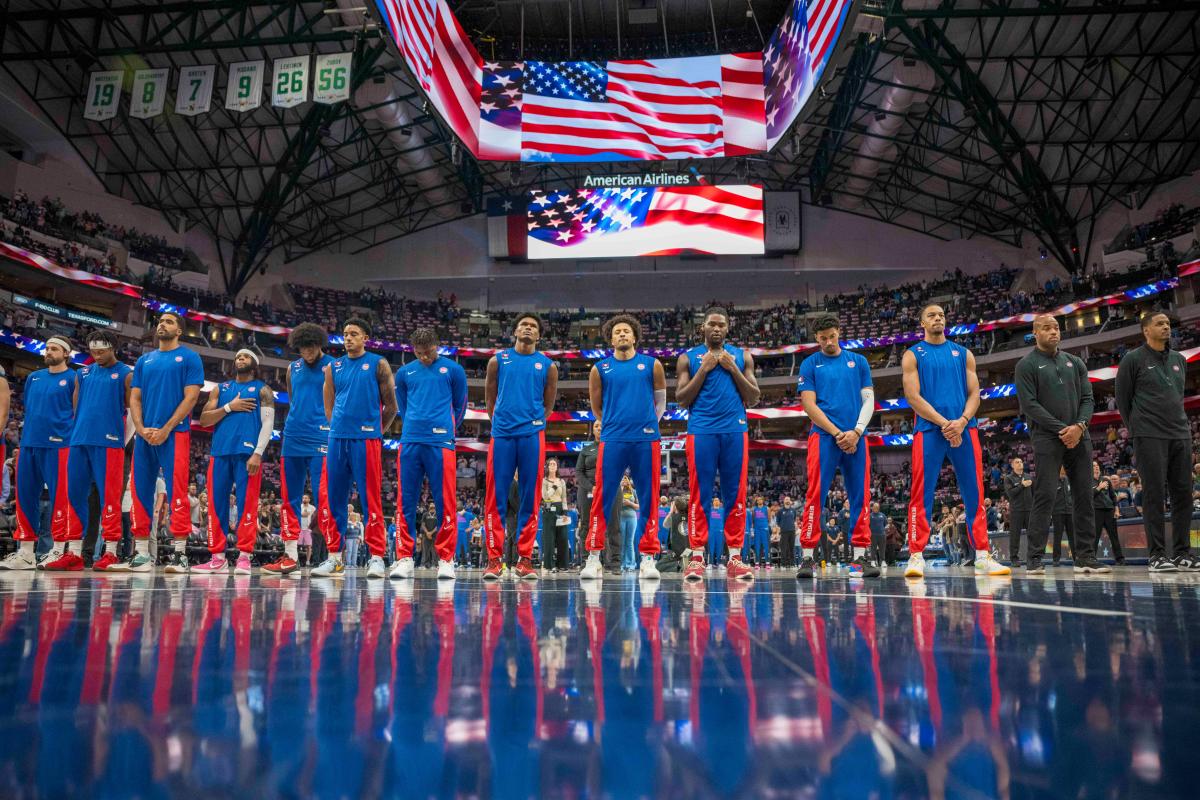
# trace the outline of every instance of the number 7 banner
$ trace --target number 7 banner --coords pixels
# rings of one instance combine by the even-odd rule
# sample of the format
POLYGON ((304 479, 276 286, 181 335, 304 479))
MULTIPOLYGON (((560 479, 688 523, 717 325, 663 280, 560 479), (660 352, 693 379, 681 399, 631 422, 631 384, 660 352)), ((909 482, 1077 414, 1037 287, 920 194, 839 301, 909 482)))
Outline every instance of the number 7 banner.
POLYGON ((96 121, 103 121, 115 117, 118 109, 124 74, 122 70, 91 72, 88 91, 85 99, 84 118, 96 121))
POLYGON ((259 60, 231 64, 228 69, 228 79, 225 100, 225 108, 236 111, 249 111, 257 108, 261 104, 262 84, 265 61, 259 60))
POLYGON ((215 65, 205 66, 191 66, 181 68, 176 92, 175 113, 188 117, 209 112, 215 74, 215 65))
POLYGON ((350 72, 352 60, 352 53, 336 53, 316 56, 315 62, 313 101, 318 103, 331 104, 349 99, 350 93, 350 72))

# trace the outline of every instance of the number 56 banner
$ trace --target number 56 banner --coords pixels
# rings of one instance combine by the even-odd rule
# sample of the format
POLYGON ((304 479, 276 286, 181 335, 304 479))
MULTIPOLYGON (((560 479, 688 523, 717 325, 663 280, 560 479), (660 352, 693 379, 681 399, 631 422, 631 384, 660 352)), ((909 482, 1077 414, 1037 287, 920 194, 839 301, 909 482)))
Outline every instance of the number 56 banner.
POLYGON ((124 74, 122 70, 92 71, 83 115, 85 119, 101 121, 113 118, 117 114, 124 74))
POLYGON ((315 62, 313 101, 318 103, 331 104, 349 99, 350 93, 350 71, 352 60, 352 53, 317 55, 315 62))
POLYGON ((225 103, 227 109, 238 111, 248 111, 259 107, 261 101, 264 61, 236 62, 229 66, 225 103))

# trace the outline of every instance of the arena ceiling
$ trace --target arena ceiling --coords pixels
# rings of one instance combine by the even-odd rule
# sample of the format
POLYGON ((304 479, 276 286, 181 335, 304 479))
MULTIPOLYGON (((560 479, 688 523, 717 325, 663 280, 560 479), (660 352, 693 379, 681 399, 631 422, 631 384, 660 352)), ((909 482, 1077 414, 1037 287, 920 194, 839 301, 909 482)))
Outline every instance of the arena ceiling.
MULTIPOLYGON (((273 253, 288 261, 327 248, 350 254, 478 210, 487 195, 579 180, 580 166, 476 163, 428 108, 392 45, 379 29, 373 3, 320 3, 226 0, 132 3, 127 0, 11 0, 0 22, 0 63, 112 192, 161 211, 177 223, 202 227, 233 246, 223 276, 236 292, 273 253), (245 115, 226 111, 216 101, 207 115, 87 122, 80 107, 90 69, 177 67, 355 50, 354 87, 387 81, 411 120, 401 131, 420 144, 402 152, 366 106, 306 104, 286 110, 265 105, 245 115), (449 192, 435 202, 416 174, 431 171, 449 192)), ((1154 186, 1200 168, 1200 0, 1102 0, 946 0, 942 3, 859 0, 806 116, 772 154, 668 167, 803 191, 805 199, 951 240, 982 235, 1017 244, 1034 235, 1059 262, 1078 267, 1097 212, 1114 203, 1136 207, 1154 186)), ((758 47, 784 12, 786 0, 451 0, 463 24, 483 54, 557 53, 557 58, 681 55, 758 47)))

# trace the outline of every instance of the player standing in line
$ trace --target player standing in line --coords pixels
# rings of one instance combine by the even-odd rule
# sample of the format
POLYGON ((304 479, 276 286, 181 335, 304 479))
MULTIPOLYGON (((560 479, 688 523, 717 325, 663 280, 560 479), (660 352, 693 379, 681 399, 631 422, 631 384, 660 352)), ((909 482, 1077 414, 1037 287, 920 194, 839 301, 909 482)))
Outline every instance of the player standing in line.
POLYGON ((544 470, 546 421, 553 408, 557 391, 558 369, 554 362, 536 349, 542 330, 541 319, 533 314, 523 314, 516 319, 514 347, 502 351, 489 360, 485 380, 485 402, 491 421, 491 438, 488 449, 484 504, 485 544, 488 559, 483 580, 498 580, 504 572, 503 556, 508 495, 515 473, 520 500, 517 518, 517 551, 519 559, 514 569, 518 578, 536 580, 538 575, 531 562, 532 548, 536 539, 541 498, 541 481, 544 470))
POLYGON ((596 488, 585 546, 589 556, 579 576, 585 580, 599 579, 602 571, 599 554, 604 548, 607 510, 618 492, 621 480, 627 468, 644 514, 639 514, 636 533, 642 558, 638 573, 641 578, 659 579, 655 557, 661 549, 657 534, 661 465, 661 437, 658 422, 666 408, 666 382, 663 367, 657 359, 636 350, 641 334, 641 324, 632 316, 622 314, 610 318, 601 330, 613 348, 613 354, 595 364, 589 374, 589 395, 600 438, 596 475, 596 488))
POLYGON ((369 578, 385 578, 386 527, 382 509, 382 432, 390 427, 397 413, 394 375, 386 359, 365 349, 371 333, 369 322, 360 318, 350 318, 343 326, 345 355, 326 364, 323 391, 325 412, 330 425, 327 461, 327 499, 333 518, 328 537, 329 557, 309 574, 316 577, 342 577, 344 573, 341 551, 347 525, 349 500, 352 482, 358 491, 365 521, 364 538, 371 554, 367 574, 369 578))
POLYGON ((689 411, 685 447, 689 473, 688 535, 690 552, 683 575, 687 581, 703 580, 705 567, 704 554, 709 538, 715 479, 719 478, 726 516, 720 528, 732 530, 728 543, 730 553, 726 576, 737 579, 752 580, 752 571, 740 558, 745 517, 749 442, 746 408, 757 403, 762 395, 754 374, 754 362, 752 354, 725 342, 731 325, 725 309, 713 307, 706 311, 702 327, 703 343, 681 354, 677 362, 676 402, 689 411))
POLYGON ((814 323, 816 339, 820 349, 802 361, 798 384, 802 403, 812 425, 807 444, 807 493, 800 531, 802 556, 796 579, 812 578, 817 573, 814 551, 821 537, 821 515, 831 483, 837 471, 841 470, 850 506, 850 535, 853 548, 850 570, 851 577, 880 577, 880 570, 866 556, 871 540, 869 517, 871 481, 869 447, 863 436, 876 407, 869 363, 861 354, 844 351, 840 345, 840 322, 835 316, 824 316, 814 323))
POLYGON ((116 548, 123 535, 121 509, 124 478, 125 447, 134 432, 127 422, 127 410, 131 388, 133 369, 116 358, 116 337, 109 331, 97 330, 88 337, 88 347, 94 363, 80 368, 76 416, 68 455, 64 542, 62 558, 46 564, 48 570, 82 570, 84 561, 81 554, 69 552, 69 542, 81 540, 90 523, 88 496, 94 483, 99 494, 101 514, 99 528, 106 547, 105 554, 92 565, 93 570, 106 571, 117 563, 116 548))
POLYGON ((16 465, 16 528, 12 537, 20 547, 0 564, 9 570, 30 570, 61 561, 62 552, 51 552, 38 558, 35 554, 41 520, 40 504, 43 487, 48 488, 53 512, 50 532, 55 541, 63 541, 66 527, 67 458, 77 396, 77 377, 68 366, 71 344, 63 337, 53 336, 46 341, 43 357, 46 367, 30 374, 26 379, 23 399, 25 414, 16 465))
POLYGON ((920 321, 925 333, 925 340, 909 348, 902 357, 903 391, 916 416, 913 439, 911 496, 908 511, 908 540, 910 555, 904 577, 923 577, 925 566, 923 552, 928 542, 936 485, 943 461, 949 456, 966 512, 967 537, 975 552, 975 571, 977 575, 1010 575, 1009 567, 993 560, 990 555, 986 517, 983 507, 983 476, 980 445, 975 414, 981 402, 974 355, 969 350, 946 339, 946 315, 941 305, 929 304, 921 310, 920 321))
POLYGON ((412 531, 418 530, 418 503, 424 481, 428 478, 434 506, 441 521, 435 544, 439 560, 438 579, 453 580, 457 524, 455 435, 465 416, 467 400, 467 385, 465 372, 459 363, 438 354, 438 336, 430 327, 413 330, 410 340, 416 360, 403 366, 396 374, 396 394, 398 415, 402 422, 401 442, 396 455, 397 490, 399 505, 396 517, 396 560, 388 576, 410 580, 414 574, 412 531))
POLYGON ((174 539, 173 565, 186 564, 184 549, 191 530, 188 491, 191 414, 204 382, 202 361, 196 353, 178 342, 183 330, 182 318, 171 311, 160 315, 156 328, 157 349, 141 356, 135 364, 130 394, 129 411, 137 437, 134 443, 132 470, 133 497, 132 518, 135 553, 124 567, 130 572, 149 572, 152 565, 148 547, 155 499, 155 485, 161 470, 166 488, 166 504, 170 531, 174 539))
MULTIPOLYGON (((207 477, 208 503, 208 545, 212 560, 194 567, 194 571, 206 573, 226 572, 228 566, 225 553, 231 525, 228 501, 232 490, 235 495, 238 522, 236 526, 237 548, 240 554, 235 565, 235 574, 250 574, 252 556, 257 538, 262 456, 271 439, 275 412, 273 391, 257 376, 258 356, 248 349, 240 349, 235 356, 236 380, 223 382, 211 392, 200 417, 201 425, 214 426, 207 477)), ((187 562, 185 558, 181 564, 172 562, 167 571, 188 572, 187 562)))
POLYGON ((325 369, 334 359, 323 351, 328 342, 328 335, 324 329, 313 323, 304 322, 293 329, 288 338, 289 347, 302 356, 289 365, 285 378, 288 397, 288 412, 283 425, 280 475, 284 555, 278 560, 263 567, 265 572, 285 575, 294 572, 298 565, 298 542, 301 530, 302 504, 306 481, 311 485, 311 496, 316 499, 316 526, 329 544, 329 529, 332 520, 327 497, 326 456, 329 440, 330 424, 325 415, 323 390, 325 369))

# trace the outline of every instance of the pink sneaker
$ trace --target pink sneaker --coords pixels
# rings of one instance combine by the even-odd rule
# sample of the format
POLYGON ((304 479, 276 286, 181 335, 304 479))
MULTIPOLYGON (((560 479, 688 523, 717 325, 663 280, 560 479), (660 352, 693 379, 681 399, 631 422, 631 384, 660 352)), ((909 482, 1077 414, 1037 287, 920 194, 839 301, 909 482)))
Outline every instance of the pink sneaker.
POLYGON ((252 570, 251 561, 249 555, 242 553, 237 560, 234 572, 236 574, 247 575, 251 574, 252 570))
POLYGON ((222 554, 217 554, 208 562, 191 567, 191 572, 210 573, 214 573, 227 571, 228 565, 226 557, 222 554))

